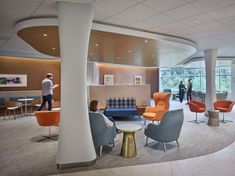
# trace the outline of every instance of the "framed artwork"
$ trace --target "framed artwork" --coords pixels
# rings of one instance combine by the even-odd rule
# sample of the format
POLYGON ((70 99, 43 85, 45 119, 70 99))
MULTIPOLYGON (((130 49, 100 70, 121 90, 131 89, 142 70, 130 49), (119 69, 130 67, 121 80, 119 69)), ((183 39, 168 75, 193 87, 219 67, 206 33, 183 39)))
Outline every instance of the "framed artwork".
POLYGON ((104 84, 107 85, 113 85, 113 75, 104 75, 104 84))
POLYGON ((23 75, 7 74, 0 74, 0 87, 27 87, 27 75, 23 75))
POLYGON ((137 84, 142 84, 142 76, 135 76, 134 83, 137 84))

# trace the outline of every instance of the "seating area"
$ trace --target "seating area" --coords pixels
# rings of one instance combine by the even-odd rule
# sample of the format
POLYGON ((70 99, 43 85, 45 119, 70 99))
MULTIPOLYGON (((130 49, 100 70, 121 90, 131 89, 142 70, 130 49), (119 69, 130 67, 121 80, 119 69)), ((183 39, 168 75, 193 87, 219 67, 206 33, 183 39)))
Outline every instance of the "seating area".
POLYGON ((0 176, 70 176, 159 176, 235 176, 235 107, 235 0, 92 0, 5 0, 1 0, 0 5, 0 140, 0 176))

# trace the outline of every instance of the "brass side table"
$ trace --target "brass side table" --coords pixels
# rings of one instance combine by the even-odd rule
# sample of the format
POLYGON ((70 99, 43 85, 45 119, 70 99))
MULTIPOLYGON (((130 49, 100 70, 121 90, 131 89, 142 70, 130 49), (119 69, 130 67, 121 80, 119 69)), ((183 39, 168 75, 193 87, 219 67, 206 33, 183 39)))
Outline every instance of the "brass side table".
POLYGON ((212 126, 219 126, 219 111, 217 110, 208 110, 208 117, 209 117, 207 125, 212 126))
POLYGON ((121 149, 121 156, 127 158, 131 158, 136 156, 137 154, 136 147, 135 136, 135 132, 141 130, 141 125, 137 124, 132 124, 126 123, 128 124, 123 124, 117 125, 117 128, 121 131, 123 132, 123 141, 121 149))

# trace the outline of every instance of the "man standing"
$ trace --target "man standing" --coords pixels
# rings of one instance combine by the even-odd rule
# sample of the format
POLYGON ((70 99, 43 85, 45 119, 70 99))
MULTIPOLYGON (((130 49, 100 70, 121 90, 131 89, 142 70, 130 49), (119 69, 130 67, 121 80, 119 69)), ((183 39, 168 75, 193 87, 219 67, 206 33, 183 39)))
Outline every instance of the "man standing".
POLYGON ((59 86, 58 84, 57 84, 53 86, 53 81, 52 83, 53 78, 53 74, 51 73, 47 73, 46 77, 42 82, 42 95, 43 101, 41 105, 38 109, 39 112, 45 105, 47 101, 48 103, 48 110, 51 110, 52 108, 52 103, 53 89, 59 86))
POLYGON ((182 81, 180 81, 179 88, 179 96, 180 102, 181 104, 184 98, 185 90, 186 90, 185 86, 182 81))
POLYGON ((192 91, 192 86, 191 79, 188 80, 187 89, 187 100, 188 102, 192 100, 192 95, 191 97, 192 91))

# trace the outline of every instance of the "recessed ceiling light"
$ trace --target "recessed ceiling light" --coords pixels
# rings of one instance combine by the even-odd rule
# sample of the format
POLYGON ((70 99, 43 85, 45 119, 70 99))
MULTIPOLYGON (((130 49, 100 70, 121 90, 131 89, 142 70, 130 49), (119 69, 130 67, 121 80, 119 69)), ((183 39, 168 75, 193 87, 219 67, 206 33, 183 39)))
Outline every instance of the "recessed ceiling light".
POLYGON ((200 21, 198 19, 194 19, 194 22, 197 23, 200 21))
POLYGON ((145 40, 145 43, 149 42, 147 41, 149 40, 145 40))
POLYGON ((45 33, 44 32, 43 36, 46 37, 49 35, 45 33))
POLYGON ((120 58, 121 57, 117 57, 118 61, 120 58))
POLYGON ((95 54, 91 53, 90 52, 90 56, 93 56, 95 54))
POLYGON ((133 51, 129 50, 128 49, 128 53, 131 53, 133 51))
POLYGON ((55 48, 52 48, 52 50, 55 50, 55 48))
POLYGON ((96 47, 100 46, 98 45, 100 44, 95 44, 96 47))

